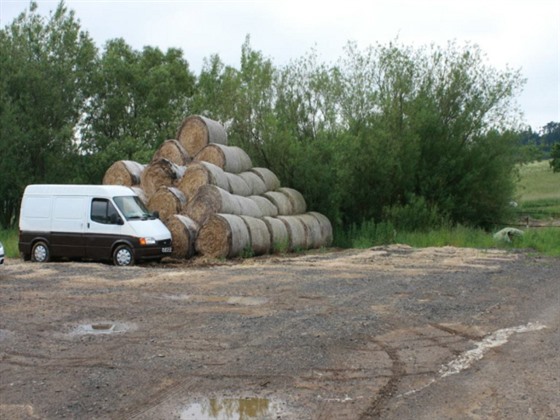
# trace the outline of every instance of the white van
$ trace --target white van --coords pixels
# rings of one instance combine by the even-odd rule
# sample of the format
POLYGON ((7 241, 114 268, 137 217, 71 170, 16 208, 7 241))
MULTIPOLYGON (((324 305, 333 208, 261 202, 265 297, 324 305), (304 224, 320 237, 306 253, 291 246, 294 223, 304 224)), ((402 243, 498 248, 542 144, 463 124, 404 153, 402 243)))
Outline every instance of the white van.
POLYGON ((37 262, 47 262, 53 257, 83 258, 98 260, 112 260, 116 266, 132 265, 136 261, 150 259, 158 260, 171 253, 171 234, 164 224, 157 218, 157 214, 150 214, 137 195, 129 187, 109 185, 28 185, 25 190, 22 200, 19 222, 19 250, 24 260, 30 260, 37 262))

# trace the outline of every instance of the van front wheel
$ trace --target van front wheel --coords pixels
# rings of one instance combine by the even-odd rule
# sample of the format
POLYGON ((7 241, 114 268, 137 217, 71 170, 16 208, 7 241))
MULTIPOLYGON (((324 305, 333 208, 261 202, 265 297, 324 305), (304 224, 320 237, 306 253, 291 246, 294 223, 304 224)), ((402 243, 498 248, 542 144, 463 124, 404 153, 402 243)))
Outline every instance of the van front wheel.
POLYGON ((32 249, 31 256, 31 260, 34 262, 41 262, 39 263, 48 262, 50 259, 50 254, 48 246, 45 242, 41 241, 35 243, 32 249))
POLYGON ((134 264, 134 258, 133 253, 130 247, 126 245, 120 245, 115 248, 113 255, 113 261, 114 265, 119 266, 130 266, 134 264))

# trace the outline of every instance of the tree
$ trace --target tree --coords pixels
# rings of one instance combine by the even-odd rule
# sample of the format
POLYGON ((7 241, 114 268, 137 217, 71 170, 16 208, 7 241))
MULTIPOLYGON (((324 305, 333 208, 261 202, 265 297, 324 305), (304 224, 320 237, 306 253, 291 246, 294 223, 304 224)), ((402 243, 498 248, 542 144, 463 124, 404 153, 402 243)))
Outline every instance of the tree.
POLYGON ((134 160, 144 163, 150 160, 157 147, 166 139, 174 138, 181 120, 188 112, 188 102, 194 91, 195 76, 189 71, 187 62, 183 59, 181 50, 171 48, 165 53, 154 47, 145 47, 141 52, 133 50, 123 39, 116 39, 108 42, 98 64, 98 68, 94 78, 94 93, 89 99, 81 130, 82 137, 81 150, 86 160, 87 182, 99 183, 106 169, 115 161, 125 159, 134 160))
POLYGON ((557 143, 553 145, 551 152, 551 156, 552 160, 550 161, 550 165, 554 173, 555 172, 560 172, 560 143, 557 143))
POLYGON ((0 137, 0 172, 7 181, 0 184, 0 225, 6 226, 15 222, 19 209, 19 204, 25 185, 32 183, 73 182, 77 166, 77 138, 75 129, 84 111, 85 103, 91 92, 91 76, 94 66, 96 49, 87 32, 83 31, 73 12, 68 10, 62 1, 46 19, 37 12, 37 4, 32 2, 29 9, 0 31, 0 137))

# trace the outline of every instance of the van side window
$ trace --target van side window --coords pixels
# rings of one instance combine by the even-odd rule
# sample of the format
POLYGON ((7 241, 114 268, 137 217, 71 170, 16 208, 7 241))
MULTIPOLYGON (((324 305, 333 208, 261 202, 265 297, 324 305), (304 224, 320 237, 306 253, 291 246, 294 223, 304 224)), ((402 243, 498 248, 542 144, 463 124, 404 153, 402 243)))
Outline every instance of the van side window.
POLYGON ((116 210, 112 203, 105 199, 93 199, 91 207, 91 220, 99 223, 108 224, 117 224, 114 222, 120 218, 116 210))

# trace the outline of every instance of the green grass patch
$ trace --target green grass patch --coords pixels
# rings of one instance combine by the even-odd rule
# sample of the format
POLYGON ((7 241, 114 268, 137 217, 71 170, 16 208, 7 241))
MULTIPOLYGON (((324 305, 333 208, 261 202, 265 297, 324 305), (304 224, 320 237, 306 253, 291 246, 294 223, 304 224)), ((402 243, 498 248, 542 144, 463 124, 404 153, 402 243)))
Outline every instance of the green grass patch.
POLYGON ((4 247, 5 255, 11 258, 15 258, 19 257, 18 240, 19 242, 18 230, 14 229, 5 230, 0 228, 0 240, 4 247))
POLYGON ((557 205, 560 200, 560 172, 553 173, 548 160, 521 165, 519 168, 520 179, 517 185, 516 195, 519 203, 524 204, 528 202, 549 200, 557 205))
POLYGON ((362 249, 380 245, 395 244, 405 244, 416 248, 449 246, 485 249, 531 249, 539 253, 552 256, 560 256, 560 228, 541 228, 523 229, 524 235, 515 239, 510 243, 495 240, 493 236, 494 231, 490 232, 481 229, 462 226, 448 227, 426 231, 396 231, 389 223, 381 223, 365 222, 358 226, 353 226, 345 232, 335 232, 335 245, 347 248, 358 248, 362 249))

